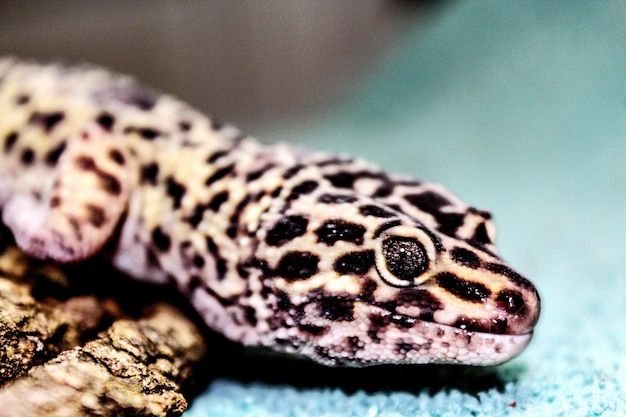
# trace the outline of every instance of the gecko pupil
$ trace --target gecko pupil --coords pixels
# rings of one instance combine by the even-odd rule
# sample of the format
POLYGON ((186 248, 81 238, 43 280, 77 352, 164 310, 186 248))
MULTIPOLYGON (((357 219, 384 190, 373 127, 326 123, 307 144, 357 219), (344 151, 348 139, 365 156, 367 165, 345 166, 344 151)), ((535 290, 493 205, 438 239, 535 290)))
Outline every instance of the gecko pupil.
POLYGON ((421 243, 415 239, 406 237, 392 236, 383 240, 382 247, 382 251, 388 270, 396 277, 401 280, 412 281, 428 269, 428 260, 425 249, 421 243))

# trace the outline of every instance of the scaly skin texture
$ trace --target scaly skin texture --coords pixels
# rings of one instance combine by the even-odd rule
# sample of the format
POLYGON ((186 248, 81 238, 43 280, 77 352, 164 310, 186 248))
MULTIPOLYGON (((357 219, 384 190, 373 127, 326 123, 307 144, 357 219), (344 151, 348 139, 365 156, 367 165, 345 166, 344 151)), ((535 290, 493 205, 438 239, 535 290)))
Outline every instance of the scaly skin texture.
POLYGON ((187 295, 210 327, 233 340, 306 356, 323 364, 357 366, 386 363, 454 363, 478 365, 498 364, 517 355, 528 345, 541 307, 535 286, 500 260, 492 243, 495 231, 489 213, 470 207, 440 186, 387 173, 368 163, 323 153, 306 152, 283 145, 265 146, 175 100, 139 86, 131 79, 88 66, 37 65, 7 58, 0 60, 0 201, 3 222, 12 230, 19 245, 32 256, 71 263, 95 255, 107 257, 116 267, 140 279, 172 284, 187 295))

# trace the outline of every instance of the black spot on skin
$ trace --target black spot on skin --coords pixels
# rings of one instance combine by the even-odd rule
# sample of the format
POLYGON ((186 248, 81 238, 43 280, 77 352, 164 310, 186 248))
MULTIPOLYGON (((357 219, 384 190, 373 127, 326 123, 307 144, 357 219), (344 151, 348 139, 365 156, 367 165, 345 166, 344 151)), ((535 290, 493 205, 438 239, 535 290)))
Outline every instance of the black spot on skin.
POLYGON ((77 158, 76 163, 79 169, 92 172, 97 175, 101 182, 103 189, 110 194, 118 196, 117 195, 121 194, 122 186, 119 180, 114 176, 101 170, 96 166, 95 162, 92 157, 86 156, 82 156, 77 158))
POLYGON ((30 118, 29 123, 41 126, 46 133, 50 133, 55 126, 64 119, 65 116, 63 112, 43 113, 38 112, 34 112, 30 118))
POLYGON ((310 334, 314 336, 320 336, 328 332, 329 328, 330 327, 324 326, 318 326, 310 324, 301 323, 298 325, 298 329, 302 331, 310 334))
POLYGON ((325 204, 334 204, 349 203, 353 203, 357 201, 357 197, 352 195, 330 194, 324 194, 319 197, 318 201, 325 204))
POLYGON ((285 180, 291 178, 306 166, 302 164, 298 164, 288 169, 283 173, 283 177, 285 180))
POLYGON ((293 306, 289 297, 285 292, 281 291, 277 291, 275 292, 276 300, 276 306, 281 310, 286 311, 290 310, 293 306))
POLYGON ((368 317, 370 321, 370 327, 368 330, 368 335, 373 342, 379 344, 382 340, 380 336, 379 337, 379 332, 388 326, 391 322, 391 314, 383 315, 373 314, 368 317))
POLYGON ((227 269, 227 264, 223 257, 220 255, 219 250, 216 244, 213 239, 207 236, 206 239, 207 251, 208 249, 209 253, 214 260, 216 267, 217 277, 220 281, 224 279, 226 275, 227 269))
POLYGON ((280 186, 273 190, 272 193, 269 195, 273 198, 277 198, 280 195, 282 191, 282 187, 280 186))
POLYGON ((469 213, 473 213, 478 215, 482 217, 486 220, 490 220, 492 217, 491 213, 487 211, 478 209, 474 207, 469 207, 468 210, 469 213))
POLYGON ((338 240, 351 242, 357 245, 362 245, 365 231, 365 227, 361 225, 338 219, 334 219, 326 222, 315 231, 319 242, 324 243, 330 246, 334 245, 338 240))
POLYGON ((507 319, 483 319, 469 318, 461 315, 453 324, 453 327, 455 327, 472 332, 477 332, 495 334, 505 334, 507 327, 507 319))
POLYGON ((182 200, 186 192, 186 187, 182 184, 177 182, 172 176, 168 176, 165 181, 166 187, 166 192, 173 200, 173 206, 175 209, 180 208, 182 200))
POLYGON ((140 180, 142 184, 149 184, 153 186, 157 184, 157 179, 159 172, 159 168, 158 163, 154 162, 143 166, 141 168, 140 180))
POLYGON ((129 127, 125 129, 126 134, 127 133, 136 133, 146 140, 151 141, 155 139, 162 134, 161 133, 161 132, 157 130, 152 128, 134 127, 129 127))
POLYGON ((453 274, 448 272, 439 273, 435 278, 437 283, 444 289, 462 299, 467 301, 479 303, 485 302, 491 296, 491 291, 482 284, 465 280, 460 278, 453 274))
POLYGON ((195 267, 200 269, 204 267, 205 263, 205 261, 203 257, 197 254, 195 255, 194 256, 192 262, 195 267))
POLYGON ((15 101, 18 106, 21 106, 29 103, 30 101, 30 96, 26 94, 21 94, 17 96, 15 101))
POLYGON ((442 207, 450 204, 449 200, 438 194, 431 191, 427 191, 423 193, 407 195, 404 198, 410 203, 416 207, 420 210, 431 214, 435 214, 439 212, 442 207))
POLYGON ((166 252, 170 250, 171 244, 171 239, 167 234, 162 231, 160 227, 157 227, 153 229, 151 236, 152 241, 155 246, 158 250, 162 252, 166 252))
POLYGON ((244 306, 244 316, 247 322, 252 326, 256 326, 257 322, 256 311, 253 307, 248 306, 244 306))
POLYGON ((365 346, 365 345, 360 339, 358 336, 348 336, 345 340, 346 349, 350 352, 352 356, 355 356, 358 351, 362 350, 365 346))
POLYGON ((195 207, 191 215, 191 216, 186 219, 190 224, 194 228, 198 226, 202 220, 204 216, 204 212, 208 209, 206 204, 202 204, 198 203, 195 207))
POLYGON ((226 277, 227 269, 227 264, 225 260, 221 257, 216 258, 216 269, 218 280, 222 281, 226 277))
POLYGON ((432 322, 434 318, 433 316, 436 311, 443 309, 443 304, 433 295, 427 290, 416 288, 404 288, 399 291, 397 299, 397 304, 400 306, 408 307, 412 306, 420 308, 420 319, 426 321, 432 322))
POLYGON ((274 226, 268 231, 265 240, 268 245, 277 247, 282 245, 305 233, 308 225, 308 219, 302 216, 287 216, 289 217, 284 217, 278 220, 274 226))
POLYGON ((35 154, 33 150, 30 148, 25 148, 22 152, 21 156, 21 160, 22 164, 27 165, 28 165, 32 164, 35 158, 35 154))
POLYGON ((360 213, 365 216, 371 216, 381 218, 387 218, 396 216, 396 214, 392 212, 386 210, 378 206, 374 205, 366 205, 359 207, 360 213))
POLYGON ((238 275, 242 278, 248 278, 250 274, 246 266, 242 264, 237 264, 236 268, 238 275))
POLYGON ((229 151, 217 151, 209 156, 208 158, 207 156, 207 163, 212 164, 214 163, 219 159, 229 154, 229 151))
POLYGON ((226 231, 227 235, 231 238, 235 237, 239 228, 239 220, 242 213, 244 209, 249 202, 253 200, 253 195, 248 194, 236 205, 231 216, 229 220, 229 225, 226 231))
POLYGON ((357 180, 365 178, 380 180, 384 183, 390 183, 388 176, 383 172, 374 172, 366 170, 355 172, 339 172, 335 174, 326 175, 325 178, 329 180, 334 187, 341 188, 354 188, 354 184, 357 180))
POLYGON ((474 234, 471 240, 477 242, 481 244, 488 244, 492 243, 492 242, 487 231, 486 224, 483 222, 476 227, 474 234))
POLYGON ((201 288, 204 286, 201 277, 197 275, 191 275, 186 290, 184 287, 183 289, 184 293, 188 295, 191 294, 199 288, 201 288))
POLYGON ((226 191, 222 191, 213 196, 213 197, 208 204, 208 208, 214 212, 218 212, 222 204, 227 201, 229 197, 229 193, 226 191))
POLYGON ((434 217, 439 225, 438 230, 449 236, 454 236, 458 228, 463 224, 465 216, 460 213, 449 213, 441 212, 442 207, 450 205, 450 201, 440 195, 430 191, 419 194, 414 194, 405 196, 406 200, 417 208, 430 214, 434 217))
POLYGON ((334 187, 341 188, 353 188, 355 182, 357 178, 354 174, 347 172, 338 172, 340 173, 325 175, 325 177, 334 187))
POLYGON ((213 239, 207 236, 206 239, 207 248, 212 257, 216 258, 220 256, 219 253, 217 246, 213 240, 213 239))
POLYGON ((320 311, 320 316, 328 319, 332 321, 354 321, 354 302, 351 300, 342 299, 342 298, 327 297, 321 299, 316 302, 320 311))
POLYGON ((498 308, 505 311, 510 314, 514 314, 523 315, 526 309, 526 306, 522 295, 519 291, 513 290, 501 290, 497 297, 496 301, 498 308))
POLYGON ((372 195, 373 198, 382 198, 390 196, 393 192, 394 188, 394 184, 391 182, 385 182, 375 190, 375 191, 372 195))
POLYGON ((86 206, 88 218, 89 223, 96 228, 100 228, 104 225, 106 221, 106 217, 104 209, 101 207, 90 204, 86 206))
POLYGON ((310 252, 291 251, 282 256, 275 271, 277 275, 288 280, 293 280, 306 279, 318 272, 318 267, 319 257, 310 252))
POLYGON ((178 122, 178 125, 180 130, 184 132, 190 131, 192 127, 192 123, 190 121, 182 120, 178 122))
POLYGON ((205 181, 205 186, 209 186, 218 181, 222 179, 228 175, 233 171, 235 166, 234 164, 231 164, 217 170, 205 181))
POLYGON ((352 252, 341 256, 334 261, 333 267, 336 272, 343 275, 364 275, 374 266, 375 260, 374 252, 370 250, 366 251, 352 252))
POLYGON ((459 247, 455 247, 450 251, 450 255, 452 259, 456 262, 469 268, 476 269, 480 267, 481 261, 478 255, 471 251, 464 248, 459 247))
POLYGON ((111 149, 109 152, 109 158, 117 164, 121 166, 125 165, 125 159, 123 155, 119 150, 115 149, 111 149))
POLYGON ((414 349, 413 344, 409 341, 405 341, 404 339, 400 338, 396 343, 396 351, 400 354, 405 354, 409 352, 414 349))
POLYGON ((429 260, 422 244, 417 239, 400 236, 390 236, 383 240, 382 245, 382 252, 389 272, 399 279, 411 282, 417 277, 426 271, 429 266, 429 260))
POLYGON ((318 186, 318 183, 316 181, 308 180, 294 187, 291 192, 287 198, 287 202, 298 198, 302 195, 308 194, 315 190, 318 186))
POLYGON ((116 196, 120 195, 122 191, 122 187, 120 181, 116 177, 112 175, 102 171, 98 171, 97 174, 101 181, 101 184, 104 190, 110 194, 116 196))
POLYGON ((484 265, 486 269, 490 271, 507 277, 514 283, 525 289, 534 291, 535 289, 534 285, 528 280, 507 266, 502 264, 492 263, 488 263, 484 265))
POLYGON ((364 277, 361 280, 362 285, 361 290, 360 299, 366 302, 371 302, 375 301, 374 293, 378 286, 378 285, 373 279, 364 277))
POLYGON ((47 165, 53 167, 56 165, 60 157, 66 148, 66 142, 62 140, 56 147, 52 149, 45 155, 44 160, 47 165))
POLYGON ((96 123, 100 125, 103 129, 110 132, 115 122, 115 118, 111 114, 104 112, 99 115, 96 119, 96 123))
POLYGON ((464 220, 464 215, 455 213, 440 213, 434 216, 439 224, 437 229, 441 232, 449 236, 454 236, 459 227, 463 224, 464 220))
POLYGON ((377 238, 385 231, 390 229, 391 228, 401 225, 401 221, 399 220, 394 220, 385 223, 378 227, 374 234, 374 237, 377 238))
POLYGON ((266 172, 275 166, 275 164, 271 163, 270 163, 265 166, 255 171, 250 172, 246 177, 246 182, 250 182, 254 181, 259 178, 266 172))
POLYGON ((57 207, 61 204, 61 200, 59 196, 53 196, 50 201, 50 207, 53 208, 57 207))
POLYGON ((12 149, 17 141, 19 136, 17 132, 14 131, 10 133, 5 137, 4 145, 4 149, 5 153, 9 153, 12 149))

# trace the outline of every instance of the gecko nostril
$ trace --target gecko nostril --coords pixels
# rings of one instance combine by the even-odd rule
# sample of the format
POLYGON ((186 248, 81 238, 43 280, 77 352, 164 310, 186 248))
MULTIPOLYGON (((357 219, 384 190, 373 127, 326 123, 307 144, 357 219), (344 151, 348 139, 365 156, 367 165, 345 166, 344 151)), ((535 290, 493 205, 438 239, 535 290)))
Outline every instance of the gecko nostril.
POLYGON ((526 309, 526 306, 522 295, 520 292, 513 290, 502 290, 498 295, 496 299, 497 307, 500 309, 505 311, 510 314, 523 314, 526 309))

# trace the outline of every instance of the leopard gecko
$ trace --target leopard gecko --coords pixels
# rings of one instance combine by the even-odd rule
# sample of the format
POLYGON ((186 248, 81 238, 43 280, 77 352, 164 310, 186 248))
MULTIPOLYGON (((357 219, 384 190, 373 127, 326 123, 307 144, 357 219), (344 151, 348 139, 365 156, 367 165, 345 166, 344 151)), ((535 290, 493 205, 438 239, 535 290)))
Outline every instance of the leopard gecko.
POLYGON ((498 255, 493 243, 495 230, 489 213, 469 206, 441 186, 389 173, 359 159, 298 149, 284 144, 264 145, 227 124, 208 117, 176 99, 142 86, 130 78, 88 65, 41 64, 2 57, 0 61, 0 199, 2 222, 10 228, 18 245, 31 256, 63 263, 80 261, 96 255, 105 257, 114 267, 138 279, 172 285, 186 295, 210 328, 237 342, 307 357, 325 365, 360 366, 391 363, 450 363, 474 365, 496 365, 517 356, 528 345, 540 311, 540 297, 532 283, 508 266, 498 255))

